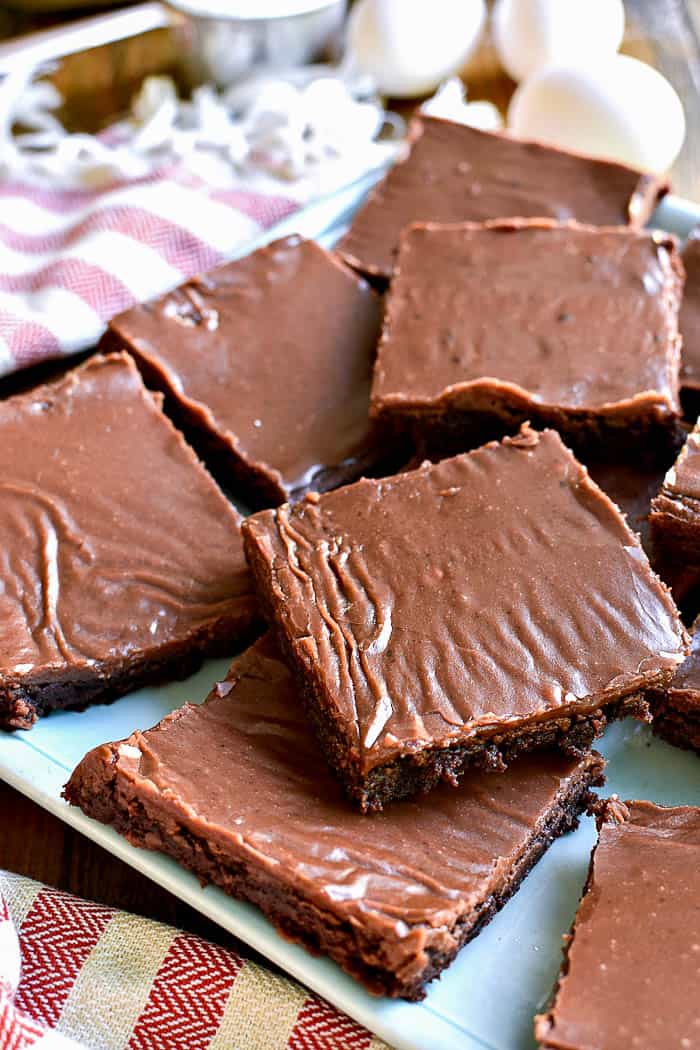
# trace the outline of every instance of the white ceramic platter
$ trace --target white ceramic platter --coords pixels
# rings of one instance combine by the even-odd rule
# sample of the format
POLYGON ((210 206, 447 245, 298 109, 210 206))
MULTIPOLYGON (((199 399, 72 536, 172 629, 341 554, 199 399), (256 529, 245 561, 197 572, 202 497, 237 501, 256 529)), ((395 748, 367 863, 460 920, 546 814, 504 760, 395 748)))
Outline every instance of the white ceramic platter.
MULTIPOLYGON (((570 926, 584 881, 595 830, 591 818, 584 818, 578 830, 556 842, 501 913, 460 955, 439 981, 434 982, 422 1004, 410 1004, 372 998, 330 961, 316 958, 282 939, 254 907, 230 899, 214 887, 201 888, 195 877, 167 858, 132 847, 117 834, 61 801, 60 792, 70 773, 87 750, 103 742, 126 737, 136 729, 146 729, 187 700, 201 700, 215 681, 225 676, 228 661, 211 661, 187 682, 137 692, 106 707, 94 707, 84 712, 59 712, 39 722, 30 732, 0 733, 0 777, 250 945, 400 1050, 527 1050, 533 1046, 532 1017, 550 993, 561 959, 561 939, 570 926)), ((662 804, 700 804, 700 759, 654 740, 647 728, 630 721, 609 728, 599 748, 609 761, 606 794, 615 792, 623 798, 643 798, 662 804)), ((296 231, 331 245, 377 175, 301 212, 267 233, 264 240, 296 231)), ((684 236, 700 219, 700 207, 669 198, 655 213, 653 225, 684 236)))

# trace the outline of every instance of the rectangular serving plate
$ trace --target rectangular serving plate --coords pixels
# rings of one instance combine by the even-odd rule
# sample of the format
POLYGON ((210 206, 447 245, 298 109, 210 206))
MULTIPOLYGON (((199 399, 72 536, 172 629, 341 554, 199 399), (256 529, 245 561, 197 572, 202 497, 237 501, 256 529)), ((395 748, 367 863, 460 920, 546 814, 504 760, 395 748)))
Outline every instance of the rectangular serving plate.
MULTIPOLYGON (((30 732, 0 733, 0 776, 14 787, 251 946, 399 1050, 532 1050, 532 1017, 546 1002, 560 965, 562 938, 571 924, 586 875, 595 830, 592 818, 584 817, 578 830, 557 841, 525 880, 517 894, 472 943, 468 944, 439 981, 433 982, 423 1003, 413 1004, 373 998, 329 960, 314 957, 282 938, 254 906, 233 900, 213 886, 202 888, 195 877, 166 857, 132 847, 119 835, 63 802, 60 791, 76 764, 91 747, 150 727, 187 700, 201 701, 213 683, 226 675, 228 660, 210 661, 190 680, 131 694, 106 707, 96 706, 83 712, 58 712, 39 722, 30 732)), ((599 748, 609 761, 608 780, 603 792, 626 798, 642 798, 666 805, 700 804, 700 760, 654 739, 647 728, 629 720, 608 729, 599 748)), ((240 251, 241 255, 279 236, 296 232, 332 246, 379 173, 373 173, 342 191, 295 214, 240 251)), ((684 236, 700 221, 700 207, 669 197, 656 211, 651 225, 684 236)))

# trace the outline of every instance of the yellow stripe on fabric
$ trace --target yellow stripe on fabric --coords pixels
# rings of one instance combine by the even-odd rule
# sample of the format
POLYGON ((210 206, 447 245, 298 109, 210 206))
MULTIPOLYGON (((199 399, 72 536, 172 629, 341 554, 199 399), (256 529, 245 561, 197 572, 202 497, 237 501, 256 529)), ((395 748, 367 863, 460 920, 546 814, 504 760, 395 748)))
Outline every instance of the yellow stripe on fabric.
POLYGON ((174 928, 123 912, 116 912, 82 968, 68 997, 57 1026, 57 1030, 95 1050, 122 1050, 145 1006, 152 984, 165 956, 177 933, 174 928))
POLYGON ((286 1046, 300 1011, 310 994, 294 982, 264 969, 251 962, 246 962, 235 978, 219 1028, 210 1045, 208 1050, 283 1050, 286 1046))

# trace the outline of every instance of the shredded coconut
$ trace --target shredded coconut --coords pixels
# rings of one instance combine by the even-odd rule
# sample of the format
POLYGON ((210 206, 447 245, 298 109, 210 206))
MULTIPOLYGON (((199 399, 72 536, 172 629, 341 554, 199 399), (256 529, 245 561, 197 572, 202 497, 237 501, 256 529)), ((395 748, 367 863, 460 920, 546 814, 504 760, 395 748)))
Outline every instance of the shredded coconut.
MULTIPOLYGON (((146 77, 127 117, 99 134, 69 133, 54 114, 63 101, 57 89, 42 77, 47 70, 28 67, 15 69, 0 82, 0 179, 60 189, 98 189, 117 182, 144 178, 172 164, 180 164, 212 184, 267 193, 283 192, 302 202, 332 191, 392 161, 405 133, 405 123, 399 115, 386 111, 367 79, 351 75, 348 66, 333 67, 313 66, 278 76, 256 76, 222 93, 207 84, 196 89, 188 100, 180 97, 170 77, 146 77)), ((421 110, 491 130, 503 126, 497 110, 487 102, 467 103, 462 82, 452 77, 421 110)))

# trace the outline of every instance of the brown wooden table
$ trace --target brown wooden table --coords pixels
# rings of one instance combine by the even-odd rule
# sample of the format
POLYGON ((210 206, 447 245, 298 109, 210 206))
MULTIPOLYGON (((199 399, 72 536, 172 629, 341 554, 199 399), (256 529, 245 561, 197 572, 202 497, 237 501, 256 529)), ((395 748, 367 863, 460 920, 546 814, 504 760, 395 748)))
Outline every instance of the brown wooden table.
MULTIPOLYGON (((26 875, 93 900, 113 905, 169 922, 223 943, 233 943, 230 937, 196 912, 82 836, 0 781, 0 867, 26 875)), ((674 173, 675 190, 680 194, 700 201, 700 0, 626 0, 629 29, 625 49, 662 69, 683 96, 688 119, 688 138, 674 173)), ((505 103, 513 86, 495 69, 492 53, 486 51, 475 81, 469 83, 471 97, 490 97, 500 104, 505 103)))

